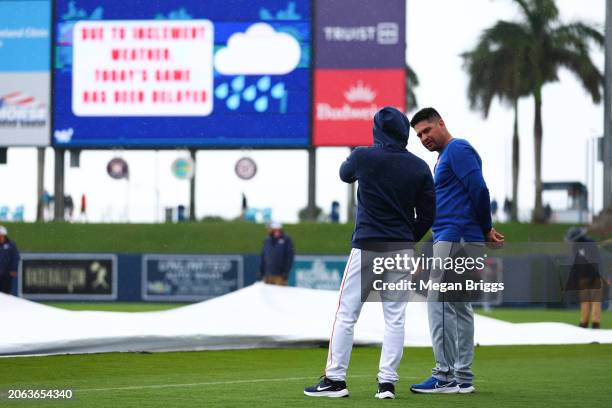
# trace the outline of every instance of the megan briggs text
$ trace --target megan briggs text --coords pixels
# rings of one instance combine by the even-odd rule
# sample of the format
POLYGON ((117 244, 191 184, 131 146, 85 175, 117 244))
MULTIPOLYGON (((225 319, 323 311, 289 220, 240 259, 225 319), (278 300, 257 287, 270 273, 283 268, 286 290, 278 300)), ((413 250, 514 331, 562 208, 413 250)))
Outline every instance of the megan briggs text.
POLYGON ((414 282, 406 280, 401 280, 397 282, 385 282, 382 280, 375 280, 373 283, 373 289, 377 291, 428 291, 435 291, 443 293, 457 291, 476 291, 490 293, 500 292, 504 290, 504 283, 498 282, 489 282, 469 280, 462 282, 434 282, 430 280, 414 282))

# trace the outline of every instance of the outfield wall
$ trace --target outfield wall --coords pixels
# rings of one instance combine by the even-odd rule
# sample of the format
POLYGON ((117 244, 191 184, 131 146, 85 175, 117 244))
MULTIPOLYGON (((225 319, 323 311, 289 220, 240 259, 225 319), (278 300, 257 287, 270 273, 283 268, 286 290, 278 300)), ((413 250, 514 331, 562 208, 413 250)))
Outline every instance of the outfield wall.
MULTIPOLYGON (((28 299, 50 301, 133 301, 196 302, 227 294, 252 284, 259 279, 259 254, 140 254, 56 253, 23 253, 17 281, 13 286, 13 294, 28 299)), ((562 293, 569 269, 569 258, 565 256, 530 256, 491 257, 487 261, 483 278, 491 281, 504 283, 504 293, 493 293, 485 300, 492 305, 543 303, 565 303, 572 300, 562 293)), ((339 289, 347 258, 343 256, 315 255, 297 255, 289 277, 288 285, 306 288, 334 290, 339 289)), ((608 254, 603 261, 603 265, 612 265, 612 254, 608 254)), ((603 267, 604 280, 610 281, 610 271, 603 267)))

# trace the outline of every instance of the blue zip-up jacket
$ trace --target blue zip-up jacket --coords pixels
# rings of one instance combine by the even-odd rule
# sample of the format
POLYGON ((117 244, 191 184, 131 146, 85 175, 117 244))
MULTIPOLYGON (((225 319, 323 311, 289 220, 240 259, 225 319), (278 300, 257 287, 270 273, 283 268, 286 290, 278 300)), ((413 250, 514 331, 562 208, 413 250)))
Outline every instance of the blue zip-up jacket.
POLYGON ((435 188, 437 204, 435 221, 432 229, 435 241, 445 241, 458 242, 462 239, 467 242, 484 242, 486 233, 492 228, 489 192, 483 177, 481 158, 468 141, 461 139, 452 139, 444 148, 440 154, 435 169, 435 188))
POLYGON ((12 241, 7 238, 3 244, 0 244, 0 276, 7 275, 12 271, 17 272, 19 264, 20 259, 20 255, 16 245, 12 241))
POLYGON ((280 237, 277 238, 272 235, 268 236, 264 243, 260 259, 260 273, 262 277, 268 275, 274 275, 287 277, 294 261, 294 249, 292 241, 290 237, 283 233, 280 237))
POLYGON ((340 167, 340 179, 348 183, 359 182, 357 194, 358 204, 355 227, 352 239, 352 246, 359 249, 367 241, 417 242, 424 236, 431 226, 435 215, 435 195, 432 174, 427 164, 421 159, 406 150, 410 126, 408 119, 403 113, 393 107, 385 107, 375 114, 373 128, 374 146, 356 148, 340 167))

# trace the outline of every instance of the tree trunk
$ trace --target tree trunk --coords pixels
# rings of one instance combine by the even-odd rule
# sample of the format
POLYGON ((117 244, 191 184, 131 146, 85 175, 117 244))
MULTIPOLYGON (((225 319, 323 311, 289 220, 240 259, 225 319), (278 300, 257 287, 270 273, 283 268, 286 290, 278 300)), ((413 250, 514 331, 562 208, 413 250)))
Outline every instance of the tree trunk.
POLYGON ((316 147, 311 147, 307 149, 308 153, 308 200, 306 210, 306 219, 310 221, 316 221, 318 216, 317 208, 316 203, 316 147))
POLYGON ((512 196, 511 219, 513 221, 518 221, 518 182, 519 176, 520 154, 519 145, 518 122, 518 98, 514 100, 514 109, 515 113, 512 146, 512 196))
POLYGON ((195 198, 196 190, 196 173, 197 165, 196 167, 197 149, 190 149, 190 156, 192 160, 193 166, 193 175, 189 182, 190 183, 189 208, 189 222, 196 222, 196 196, 195 198))
POLYGON ((543 129, 541 113, 542 106, 541 87, 540 87, 535 90, 534 96, 535 104, 534 133, 535 168, 535 199, 533 217, 533 221, 537 223, 543 223, 545 220, 542 202, 542 179, 541 175, 542 161, 542 147, 543 129))
POLYGON ((65 221, 64 206, 65 163, 65 150, 60 147, 55 147, 55 155, 54 174, 55 178, 54 199, 54 221, 65 221))
POLYGON ((36 222, 44 222, 44 203, 43 199, 44 193, 44 177, 45 155, 45 147, 38 147, 37 150, 37 203, 36 222))

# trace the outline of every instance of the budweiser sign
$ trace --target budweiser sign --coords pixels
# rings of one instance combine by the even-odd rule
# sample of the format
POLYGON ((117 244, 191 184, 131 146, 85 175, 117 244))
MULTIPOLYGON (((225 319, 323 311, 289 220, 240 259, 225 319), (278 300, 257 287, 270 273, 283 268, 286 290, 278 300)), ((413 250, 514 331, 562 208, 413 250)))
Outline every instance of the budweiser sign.
POLYGON ((372 120, 375 113, 384 106, 393 106, 403 109, 404 103, 404 73, 402 69, 368 70, 316 70, 315 75, 315 113, 314 136, 313 141, 315 146, 347 146, 368 145, 372 143, 372 120))

